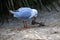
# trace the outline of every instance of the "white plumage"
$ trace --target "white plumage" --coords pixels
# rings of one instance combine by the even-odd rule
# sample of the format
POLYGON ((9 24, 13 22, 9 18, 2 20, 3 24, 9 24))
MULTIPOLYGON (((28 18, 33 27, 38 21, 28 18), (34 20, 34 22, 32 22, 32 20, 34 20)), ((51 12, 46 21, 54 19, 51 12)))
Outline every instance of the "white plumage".
POLYGON ((28 19, 35 17, 37 17, 38 11, 36 9, 32 9, 28 7, 23 7, 21 8, 20 8, 16 10, 12 11, 13 10, 9 10, 10 13, 14 15, 13 16, 17 18, 28 19))

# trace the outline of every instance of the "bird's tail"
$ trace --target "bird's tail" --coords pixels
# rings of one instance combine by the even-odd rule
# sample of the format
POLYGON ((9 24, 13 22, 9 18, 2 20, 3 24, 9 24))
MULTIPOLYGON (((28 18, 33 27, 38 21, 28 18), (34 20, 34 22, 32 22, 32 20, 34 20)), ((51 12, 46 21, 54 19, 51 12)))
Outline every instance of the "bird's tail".
POLYGON ((12 14, 16 13, 14 11, 10 10, 8 11, 12 14))

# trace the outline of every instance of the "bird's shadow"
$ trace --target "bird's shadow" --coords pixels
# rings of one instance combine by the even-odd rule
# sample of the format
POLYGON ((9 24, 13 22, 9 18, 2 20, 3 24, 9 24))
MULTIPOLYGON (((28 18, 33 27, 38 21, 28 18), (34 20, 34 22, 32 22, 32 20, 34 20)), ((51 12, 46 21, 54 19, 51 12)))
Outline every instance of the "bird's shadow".
POLYGON ((41 23, 39 24, 32 25, 26 28, 24 27, 18 28, 20 27, 14 29, 18 31, 29 29, 38 28, 46 26, 46 25, 41 23))

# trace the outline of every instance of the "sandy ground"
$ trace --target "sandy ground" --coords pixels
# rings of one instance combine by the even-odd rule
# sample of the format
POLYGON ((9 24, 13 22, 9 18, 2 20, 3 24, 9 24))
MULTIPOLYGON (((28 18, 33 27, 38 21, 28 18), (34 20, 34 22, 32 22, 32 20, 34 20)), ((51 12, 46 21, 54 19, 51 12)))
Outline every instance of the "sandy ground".
MULTIPOLYGON (((23 26, 23 24, 20 20, 16 19, 14 21, 10 21, 10 23, 6 23, 2 26, 0 28, 0 40, 60 40, 60 12, 49 12, 43 11, 45 12, 41 12, 39 15, 41 16, 38 16, 37 21, 40 22, 44 22, 46 26, 36 27, 39 25, 35 25, 35 27, 33 28, 26 28, 28 29, 22 28, 23 26)), ((34 25, 30 26, 33 27, 33 26, 34 25)), ((30 22, 30 21, 29 20, 29 22, 30 22)), ((30 25, 31 25, 31 24, 30 23, 30 25)))

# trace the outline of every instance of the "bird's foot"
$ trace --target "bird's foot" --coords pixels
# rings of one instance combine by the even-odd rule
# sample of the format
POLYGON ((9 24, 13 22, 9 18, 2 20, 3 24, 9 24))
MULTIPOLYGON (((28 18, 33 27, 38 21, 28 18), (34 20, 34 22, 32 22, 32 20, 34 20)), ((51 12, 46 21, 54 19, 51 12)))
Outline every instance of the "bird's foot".
POLYGON ((24 28, 30 28, 30 26, 24 26, 24 28))

